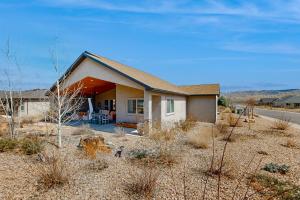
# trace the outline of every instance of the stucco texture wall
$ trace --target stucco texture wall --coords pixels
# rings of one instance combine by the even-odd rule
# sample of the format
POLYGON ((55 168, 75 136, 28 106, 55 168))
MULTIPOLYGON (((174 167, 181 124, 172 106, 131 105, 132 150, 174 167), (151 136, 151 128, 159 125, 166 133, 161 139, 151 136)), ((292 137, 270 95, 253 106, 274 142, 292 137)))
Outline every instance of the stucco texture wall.
POLYGON ((143 122, 144 118, 144 115, 142 114, 128 114, 128 99, 133 98, 144 98, 144 91, 122 85, 117 85, 116 88, 116 121, 119 122, 130 122, 134 123, 143 122))
POLYGON ((50 106, 50 102, 40 101, 32 101, 24 100, 24 110, 22 111, 20 106, 19 108, 19 115, 20 117, 31 116, 39 116, 43 115, 48 111, 49 111, 50 106))
POLYGON ((139 89, 144 89, 140 85, 134 82, 114 71, 88 58, 86 58, 72 73, 65 81, 63 87, 67 87, 81 80, 86 77, 90 77, 119 84, 139 89))
POLYGON ((181 120, 185 120, 186 118, 186 98, 185 96, 167 95, 161 95, 161 117, 162 123, 175 122, 181 120), (174 113, 168 114, 167 111, 167 99, 169 98, 174 99, 174 113))
POLYGON ((210 95, 212 96, 189 96, 187 102, 187 115, 191 117, 195 118, 200 121, 214 123, 216 122, 217 110, 217 97, 214 95, 210 95))
POLYGON ((98 108, 99 104, 101 104, 101 108, 99 109, 104 109, 105 101, 106 100, 111 100, 116 99, 116 89, 111 89, 113 90, 109 90, 100 94, 96 95, 95 100, 96 105, 98 108))

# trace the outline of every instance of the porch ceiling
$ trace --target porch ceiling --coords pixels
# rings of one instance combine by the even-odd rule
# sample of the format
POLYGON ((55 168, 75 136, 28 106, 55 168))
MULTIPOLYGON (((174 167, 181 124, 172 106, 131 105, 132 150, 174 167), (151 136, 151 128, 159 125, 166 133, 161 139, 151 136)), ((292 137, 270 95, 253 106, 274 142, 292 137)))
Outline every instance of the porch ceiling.
POLYGON ((114 83, 98 79, 91 77, 84 77, 86 78, 82 79, 78 82, 70 86, 69 89, 72 90, 70 88, 78 86, 80 83, 81 87, 81 91, 82 95, 87 96, 95 94, 98 94, 115 88, 116 86, 116 84, 114 83))

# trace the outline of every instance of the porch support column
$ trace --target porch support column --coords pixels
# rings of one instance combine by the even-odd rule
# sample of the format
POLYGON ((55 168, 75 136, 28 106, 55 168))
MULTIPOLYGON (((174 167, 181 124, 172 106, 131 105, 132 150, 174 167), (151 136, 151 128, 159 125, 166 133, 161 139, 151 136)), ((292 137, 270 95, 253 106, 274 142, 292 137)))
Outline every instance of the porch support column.
POLYGON ((152 95, 150 91, 144 90, 144 121, 147 121, 151 123, 152 119, 152 95))

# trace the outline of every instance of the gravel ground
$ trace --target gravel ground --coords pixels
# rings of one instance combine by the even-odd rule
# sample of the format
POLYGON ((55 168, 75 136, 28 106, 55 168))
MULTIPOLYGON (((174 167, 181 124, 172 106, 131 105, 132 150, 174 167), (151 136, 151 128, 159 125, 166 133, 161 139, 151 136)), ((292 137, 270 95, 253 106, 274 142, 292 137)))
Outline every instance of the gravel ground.
MULTIPOLYGON (((72 136, 73 127, 64 127, 63 146, 61 153, 66 160, 71 175, 69 184, 48 190, 42 189, 38 182, 37 172, 34 166, 38 163, 36 155, 28 156, 17 153, 0 153, 0 199, 121 199, 134 199, 136 198, 125 194, 125 184, 132 178, 131 174, 135 174, 141 170, 140 166, 128 161, 127 157, 118 158, 114 157, 114 151, 110 154, 98 154, 98 158, 105 159, 108 163, 109 167, 100 171, 92 171, 86 166, 93 161, 87 159, 77 147, 81 136, 72 136)), ((221 199, 231 199, 234 189, 243 175, 247 176, 255 171, 262 158, 257 173, 265 174, 285 181, 289 181, 300 186, 300 148, 288 148, 282 145, 289 139, 294 139, 300 146, 300 133, 299 129, 291 128, 288 132, 288 136, 270 130, 271 122, 262 118, 257 118, 255 124, 249 129, 246 123, 241 127, 235 129, 236 141, 228 143, 226 155, 232 163, 233 170, 230 177, 221 177, 221 199), (273 174, 259 170, 263 165, 271 162, 289 165, 291 168, 289 173, 285 175, 273 174), (265 151, 269 155, 260 155, 257 151, 265 151), (250 168, 246 165, 253 159, 250 168)), ((155 170, 159 172, 159 177, 154 199, 184 199, 184 190, 188 199, 202 199, 203 192, 206 179, 204 172, 209 166, 213 148, 213 142, 208 140, 209 148, 205 149, 196 149, 185 143, 185 136, 181 135, 172 145, 174 152, 178 157, 178 163, 171 167, 158 166, 155 170)), ((149 138, 129 135, 118 137, 110 133, 95 131, 95 133, 104 136, 106 142, 112 143, 115 147, 124 146, 126 152, 136 148, 150 149, 159 145, 149 138)), ((217 191, 217 176, 210 176, 207 183, 206 199, 216 199, 217 191)), ((214 141, 216 157, 220 157, 225 141, 222 140, 222 136, 218 136, 214 141)), ((236 200, 244 195, 248 187, 245 177, 237 190, 236 200)), ((211 131, 211 124, 200 123, 194 130, 211 131)), ((53 146, 47 144, 46 151, 51 152, 55 150, 53 146)), ((37 129, 46 125, 40 124, 35 126, 30 126, 31 129, 37 129)), ((261 195, 256 194, 250 199, 262 199, 261 195)), ((250 186, 248 194, 255 193, 250 186)), ((49 140, 55 140, 54 136, 49 140)))

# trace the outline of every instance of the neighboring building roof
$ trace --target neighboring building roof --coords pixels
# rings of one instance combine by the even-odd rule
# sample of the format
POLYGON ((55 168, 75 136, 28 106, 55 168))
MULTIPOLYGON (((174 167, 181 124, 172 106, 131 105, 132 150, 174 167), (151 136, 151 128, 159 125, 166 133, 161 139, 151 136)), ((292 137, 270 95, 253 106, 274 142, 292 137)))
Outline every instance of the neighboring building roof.
MULTIPOLYGON (((89 58, 98 63, 120 74, 141 85, 147 89, 150 90, 158 92, 168 93, 172 93, 184 95, 188 95, 191 94, 180 87, 154 76, 150 74, 134 68, 120 63, 101 56, 85 51, 85 52, 80 55, 78 59, 74 62, 66 72, 59 80, 61 81, 72 73, 72 71, 76 69, 79 65, 85 58, 89 58)), ((56 87, 55 83, 51 88, 50 90, 54 90, 56 87)))
POLYGON ((204 84, 202 85, 193 85, 179 86, 179 88, 185 91, 190 95, 220 95, 220 85, 218 84, 204 84))
POLYGON ((262 98, 258 101, 261 103, 272 103, 278 100, 278 98, 262 98))
POLYGON ((284 100, 283 99, 283 103, 300 103, 300 96, 293 96, 288 98, 284 100))
MULTIPOLYGON (((14 98, 32 99, 48 99, 48 96, 47 98, 46 94, 48 90, 44 89, 36 89, 32 90, 18 91, 13 91, 12 96, 14 98)), ((9 91, 0 91, 0 98, 5 98, 9 95, 9 91)))

